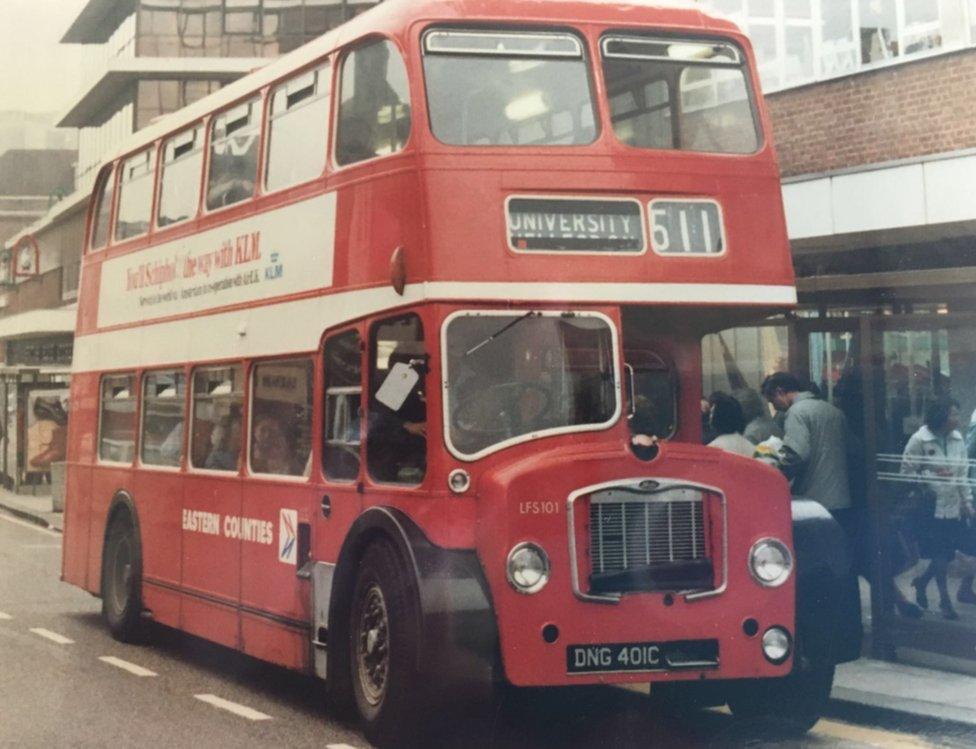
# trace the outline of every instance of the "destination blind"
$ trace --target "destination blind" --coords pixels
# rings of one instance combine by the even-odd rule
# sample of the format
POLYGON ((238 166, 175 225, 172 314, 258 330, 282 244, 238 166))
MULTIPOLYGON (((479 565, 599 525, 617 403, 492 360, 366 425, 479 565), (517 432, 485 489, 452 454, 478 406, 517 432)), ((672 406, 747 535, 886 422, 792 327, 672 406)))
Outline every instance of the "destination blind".
POLYGON ((521 252, 551 252, 640 253, 645 250, 645 235, 640 204, 635 200, 543 198, 513 197, 508 200, 506 214, 509 244, 513 250, 521 252))

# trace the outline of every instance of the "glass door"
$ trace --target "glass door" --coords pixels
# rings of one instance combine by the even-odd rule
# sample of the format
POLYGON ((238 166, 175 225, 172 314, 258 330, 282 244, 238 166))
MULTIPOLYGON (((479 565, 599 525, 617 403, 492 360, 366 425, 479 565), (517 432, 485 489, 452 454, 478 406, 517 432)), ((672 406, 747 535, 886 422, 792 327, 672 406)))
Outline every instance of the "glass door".
POLYGON ((976 658, 976 595, 971 595, 973 574, 976 570, 976 524, 967 524, 953 507, 971 495, 974 472, 967 441, 976 430, 976 331, 969 316, 920 315, 881 320, 874 338, 874 366, 876 449, 875 491, 880 510, 879 543, 887 596, 883 608, 890 648, 920 650, 951 657, 976 658), (942 424, 947 399, 956 404, 957 423, 942 424), (939 585, 941 565, 946 585, 939 585))

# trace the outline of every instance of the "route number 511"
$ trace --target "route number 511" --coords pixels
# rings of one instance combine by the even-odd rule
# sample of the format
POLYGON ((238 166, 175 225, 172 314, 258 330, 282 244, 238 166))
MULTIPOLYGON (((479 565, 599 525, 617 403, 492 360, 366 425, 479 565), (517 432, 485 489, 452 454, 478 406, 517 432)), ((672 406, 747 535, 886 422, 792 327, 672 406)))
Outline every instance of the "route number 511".
POLYGON ((687 201, 653 200, 650 204, 652 246, 656 253, 668 255, 719 255, 725 251, 725 236, 720 207, 713 201, 687 201))

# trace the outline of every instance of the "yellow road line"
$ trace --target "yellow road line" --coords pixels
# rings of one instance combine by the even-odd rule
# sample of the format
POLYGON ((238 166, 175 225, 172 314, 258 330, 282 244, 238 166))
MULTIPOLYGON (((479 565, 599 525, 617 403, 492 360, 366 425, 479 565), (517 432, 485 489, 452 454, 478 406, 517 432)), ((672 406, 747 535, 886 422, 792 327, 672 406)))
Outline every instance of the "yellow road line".
POLYGON ((821 719, 811 731, 811 734, 855 742, 885 749, 932 749, 935 745, 918 736, 853 725, 831 720, 821 719))

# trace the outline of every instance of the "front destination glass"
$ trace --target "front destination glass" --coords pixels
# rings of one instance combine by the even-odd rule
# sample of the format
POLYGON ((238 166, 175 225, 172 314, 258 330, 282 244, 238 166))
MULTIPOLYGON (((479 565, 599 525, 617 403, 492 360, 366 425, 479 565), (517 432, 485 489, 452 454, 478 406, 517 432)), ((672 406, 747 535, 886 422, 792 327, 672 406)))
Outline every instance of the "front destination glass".
POLYGON ((449 320, 446 330, 446 366, 445 398, 449 443, 453 451, 470 460, 512 442, 561 431, 571 431, 609 423, 618 412, 614 346, 615 342, 609 322, 601 316, 575 313, 509 313, 465 312, 449 320))

